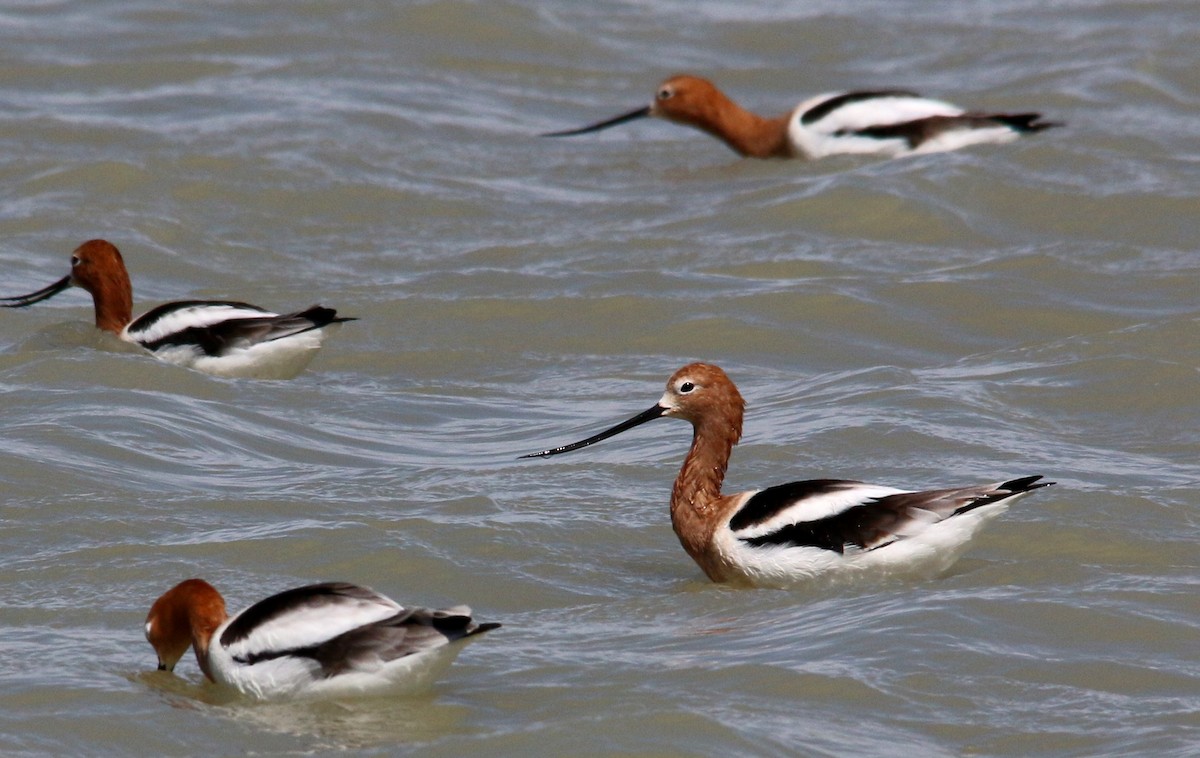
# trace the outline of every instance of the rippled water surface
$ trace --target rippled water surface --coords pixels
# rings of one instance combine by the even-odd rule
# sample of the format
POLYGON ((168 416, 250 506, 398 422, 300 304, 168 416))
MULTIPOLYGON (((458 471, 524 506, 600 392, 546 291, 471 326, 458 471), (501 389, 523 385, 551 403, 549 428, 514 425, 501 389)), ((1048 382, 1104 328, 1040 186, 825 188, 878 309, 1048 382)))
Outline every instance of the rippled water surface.
POLYGON ((138 308, 193 296, 243 299, 279 309, 321 302, 362 320, 344 325, 305 374, 289 382, 223 381, 158 363, 94 332, 87 295, 77 290, 27 310, 0 312, 0 540, 0 753, 19 754, 296 754, 342 749, 377 755, 1190 755, 1200 751, 1199 371, 1199 17, 1193 1, 631 2, 215 3, 94 1, 8 3, 0 15, 0 295, 27 293, 66 274, 70 250, 92 236, 115 241, 132 271, 138 308), (787 591, 733 590, 710 585, 677 545, 665 509, 688 427, 665 420, 586 451, 541 462, 515 456, 583 437, 654 403, 672 370, 697 358, 723 365, 749 401, 745 438, 730 466, 730 491, 806 477, 845 476, 918 489, 1041 473, 1056 481, 992 524, 948 575, 927 582, 787 591), (173 582, 204 575, 238 608, 286 586, 332 578, 365 583, 410 604, 466 603, 505 626, 469 648, 431 693, 417 698, 255 706, 216 697, 187 658, 174 677, 157 673, 141 626, 150 601, 173 582), (681 70, 710 76, 747 107, 778 113, 817 91, 899 85, 983 109, 1040 111, 1068 125, 1016 143, 906 160, 744 161, 695 131, 649 120, 571 141, 534 138, 646 103, 658 79, 681 70))

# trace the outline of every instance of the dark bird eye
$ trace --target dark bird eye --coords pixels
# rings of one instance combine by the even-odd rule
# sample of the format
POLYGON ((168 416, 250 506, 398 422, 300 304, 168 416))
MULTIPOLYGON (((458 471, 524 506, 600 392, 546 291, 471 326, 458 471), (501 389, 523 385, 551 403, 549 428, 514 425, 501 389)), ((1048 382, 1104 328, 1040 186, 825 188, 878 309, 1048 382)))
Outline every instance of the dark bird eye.
POLYGON ((74 267, 79 265, 80 261, 80 259, 76 256, 72 256, 71 261, 71 266, 74 267))
POLYGON ((660 100, 664 100, 669 99, 672 95, 672 89, 665 87, 659 90, 656 97, 660 100))
POLYGON ((693 383, 689 381, 685 381, 680 385, 679 390, 682 393, 689 393, 693 391, 695 387, 693 383))

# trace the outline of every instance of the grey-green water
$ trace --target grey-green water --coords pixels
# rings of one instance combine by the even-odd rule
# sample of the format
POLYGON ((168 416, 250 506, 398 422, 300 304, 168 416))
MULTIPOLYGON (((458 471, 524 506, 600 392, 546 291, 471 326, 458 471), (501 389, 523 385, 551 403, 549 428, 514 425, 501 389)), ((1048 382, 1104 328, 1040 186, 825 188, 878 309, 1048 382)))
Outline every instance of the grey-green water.
POLYGON ((182 297, 238 298, 281 309, 319 301, 363 320, 345 326, 302 377, 283 383, 221 381, 154 362, 95 336, 86 295, 76 291, 25 311, 0 311, 0 587, 0 752, 7 754, 293 754, 345 748, 379 755, 1188 755, 1200 750, 1198 364, 1200 17, 1193 2, 485 2, 422 3, 78 2, 10 4, 0 14, 0 294, 25 293, 61 277, 77 243, 101 235, 124 250, 139 308, 182 297), (689 431, 669 421, 554 461, 516 461, 516 455, 582 437, 653 403, 672 369, 697 358, 723 365, 749 400, 746 434, 731 463, 730 491, 807 477, 842 476, 913 488, 1043 474, 1057 481, 992 525, 948 576, 927 582, 848 590, 736 591, 708 585, 676 543, 665 506, 689 431), (463 602, 506 626, 468 649, 432 693, 415 699, 253 706, 214 700, 189 659, 176 679, 156 674, 141 622, 158 592, 193 574, 212 580, 236 607, 300 582, 346 578, 420 605, 463 602), (651 122, 572 141, 532 137, 643 103, 659 78, 680 70, 709 75, 747 106, 775 113, 816 92, 856 86, 903 86, 980 108, 1038 110, 1069 125, 1020 143, 902 161, 747 162, 694 131, 651 122))

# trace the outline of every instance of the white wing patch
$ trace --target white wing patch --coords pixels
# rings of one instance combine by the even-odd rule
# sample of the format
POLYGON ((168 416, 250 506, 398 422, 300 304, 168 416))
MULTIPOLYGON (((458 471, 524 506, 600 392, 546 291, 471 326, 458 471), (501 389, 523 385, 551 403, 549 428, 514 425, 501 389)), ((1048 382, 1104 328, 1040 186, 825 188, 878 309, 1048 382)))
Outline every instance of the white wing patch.
MULTIPOLYGON (((258 625, 243 639, 224 647, 226 653, 236 659, 271 651, 282 651, 313 646, 356 628, 388 618, 403 610, 402 606, 381 595, 376 595, 373 599, 333 596, 322 597, 322 603, 297 606, 258 625)), ((225 624, 213 638, 218 641, 229 624, 225 624)))
MULTIPOLYGON (((959 116, 965 113, 964 109, 944 101, 906 95, 889 95, 850 102, 832 111, 827 115, 813 123, 805 125, 804 128, 830 134, 840 131, 854 131, 872 127, 902 123, 935 116, 959 116)), ((796 109, 794 121, 798 123, 801 115, 824 101, 837 96, 837 92, 813 98, 803 103, 796 109)))
POLYGON ((963 109, 947 102, 906 95, 890 95, 849 102, 812 123, 802 123, 803 114, 840 93, 828 93, 807 100, 795 109, 789 124, 789 139, 807 156, 814 159, 835 154, 859 154, 872 153, 899 154, 911 151, 905 138, 882 139, 853 134, 858 131, 875 127, 904 123, 935 116, 958 116, 966 113, 963 109))
POLYGON ((140 318, 126 327, 124 336, 128 340, 141 343, 151 343, 190 328, 203 328, 232 319, 273 317, 279 314, 244 304, 224 303, 203 303, 183 306, 163 312, 151 321, 143 323, 145 317, 140 318))
MULTIPOLYGON (((737 538, 752 538, 775 532, 787 525, 817 521, 885 496, 907 492, 899 489, 863 483, 851 485, 843 489, 802 497, 783 507, 769 519, 736 531, 737 538)), ((760 491, 742 493, 741 499, 732 513, 737 514, 748 500, 760 491)))

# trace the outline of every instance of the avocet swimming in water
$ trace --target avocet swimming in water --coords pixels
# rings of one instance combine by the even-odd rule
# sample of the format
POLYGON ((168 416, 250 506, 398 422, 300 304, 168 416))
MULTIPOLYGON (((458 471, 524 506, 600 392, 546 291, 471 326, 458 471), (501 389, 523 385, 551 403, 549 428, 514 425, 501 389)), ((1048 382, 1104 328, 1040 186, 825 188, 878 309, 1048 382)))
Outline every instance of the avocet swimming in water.
POLYGON ((146 619, 145 635, 157 653, 159 670, 172 671, 190 645, 207 679, 232 687, 254 699, 327 697, 412 693, 426 688, 449 666, 465 643, 501 624, 476 622, 465 605, 441 610, 405 607, 367 588, 347 583, 324 583, 295 588, 261 600, 230 619, 223 598, 209 583, 189 578, 157 598, 146 619))
POLYGON ((925 98, 909 91, 888 89, 824 94, 808 99, 789 112, 775 117, 763 117, 741 107, 705 78, 678 74, 660 83, 650 105, 580 128, 548 133, 542 136, 571 136, 598 131, 645 117, 657 117, 704 131, 717 138, 743 157, 816 159, 839 154, 873 154, 895 157, 954 150, 974 144, 1010 142, 1023 134, 1038 132, 1060 124, 1041 120, 1039 112, 1001 113, 970 111, 943 101, 925 98))
POLYGON ((931 575, 948 569, 984 525, 1008 509, 1009 504, 1033 490, 1053 484, 1033 475, 992 484, 915 492, 856 481, 828 479, 799 481, 731 495, 720 494, 732 448, 741 438, 744 401, 734 384, 718 366, 696 362, 674 372, 660 401, 643 413, 585 440, 521 457, 547 457, 576 450, 660 417, 679 418, 693 424, 694 438, 673 488, 670 504, 671 523, 684 549, 713 581, 780 588, 824 577, 931 575))
POLYGON ((294 377, 309 364, 320 347, 327 328, 354 318, 338 317, 334 309, 318 306, 282 315, 242 302, 193 300, 173 302, 158 306, 134 320, 132 316, 132 286, 120 252, 109 241, 94 239, 81 244, 72 254, 70 274, 44 289, 21 296, 0 298, 2 307, 21 308, 47 299, 75 285, 92 294, 97 327, 148 350, 162 360, 218 376, 277 379, 294 377))

